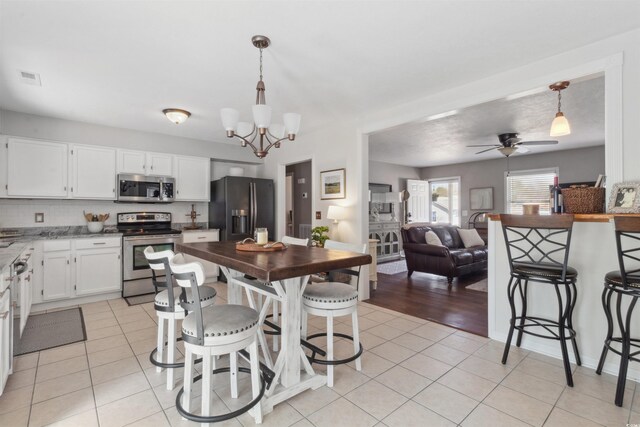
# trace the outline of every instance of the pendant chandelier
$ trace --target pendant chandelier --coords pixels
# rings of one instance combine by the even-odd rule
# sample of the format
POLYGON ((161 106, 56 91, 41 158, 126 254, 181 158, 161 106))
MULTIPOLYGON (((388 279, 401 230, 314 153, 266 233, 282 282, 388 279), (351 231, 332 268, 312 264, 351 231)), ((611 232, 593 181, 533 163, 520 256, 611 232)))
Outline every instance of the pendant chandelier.
POLYGON ((266 104, 265 91, 265 85, 263 81, 263 52, 271 43, 268 37, 260 35, 252 36, 252 43, 260 52, 259 80, 256 89, 256 104, 252 106, 253 123, 239 121, 239 112, 231 108, 221 108, 221 119, 228 138, 238 138, 242 147, 249 146, 258 158, 264 158, 272 147, 279 148, 281 141, 287 139, 293 142, 300 128, 301 115, 296 113, 287 113, 283 114, 284 125, 271 123, 272 108, 266 104))
POLYGON ((561 110, 561 91, 565 89, 569 86, 570 82, 568 81, 561 81, 563 82, 558 82, 551 85, 549 87, 552 91, 556 91, 558 94, 558 111, 552 123, 550 130, 550 136, 554 137, 561 136, 569 135, 571 132, 570 126, 568 121, 564 115, 561 110))

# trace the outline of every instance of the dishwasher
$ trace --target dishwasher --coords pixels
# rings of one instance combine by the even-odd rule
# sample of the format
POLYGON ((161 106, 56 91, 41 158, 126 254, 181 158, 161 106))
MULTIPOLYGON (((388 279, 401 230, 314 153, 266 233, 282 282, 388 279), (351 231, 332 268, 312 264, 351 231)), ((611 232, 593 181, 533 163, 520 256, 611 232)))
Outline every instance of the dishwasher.
POLYGON ((25 259, 21 259, 13 264, 14 273, 13 287, 12 292, 14 305, 17 309, 14 314, 15 327, 19 328, 17 338, 21 337, 31 310, 32 300, 31 275, 32 270, 29 270, 29 255, 25 259))

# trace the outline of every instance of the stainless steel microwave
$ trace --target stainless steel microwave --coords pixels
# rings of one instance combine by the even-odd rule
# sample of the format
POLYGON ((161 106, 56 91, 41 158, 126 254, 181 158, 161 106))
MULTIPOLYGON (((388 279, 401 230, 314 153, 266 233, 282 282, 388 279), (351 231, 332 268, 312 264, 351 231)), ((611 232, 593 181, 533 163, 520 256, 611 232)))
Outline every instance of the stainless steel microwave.
POLYGON ((175 181, 174 177, 164 176, 150 176, 130 174, 118 174, 118 193, 117 202, 159 203, 170 203, 174 201, 175 181))

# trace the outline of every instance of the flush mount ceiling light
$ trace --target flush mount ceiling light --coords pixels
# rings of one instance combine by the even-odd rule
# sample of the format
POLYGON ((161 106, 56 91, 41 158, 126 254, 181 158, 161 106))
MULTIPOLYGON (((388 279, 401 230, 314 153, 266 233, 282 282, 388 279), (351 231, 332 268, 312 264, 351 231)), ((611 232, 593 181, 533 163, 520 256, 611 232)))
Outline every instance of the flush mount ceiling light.
POLYGON ((172 109, 164 109, 163 112, 168 119, 172 122, 179 125, 184 122, 190 117, 191 113, 188 111, 180 109, 170 108, 172 109))
POLYGON ((563 82, 558 82, 551 85, 548 87, 553 91, 558 91, 558 111, 552 123, 550 130, 550 135, 552 137, 569 135, 571 132, 570 126, 568 121, 564 115, 561 110, 561 91, 565 89, 569 86, 570 82, 568 81, 561 81, 563 82))
POLYGON ((256 104, 252 106, 253 123, 239 122, 239 112, 231 108, 221 108, 221 118, 228 138, 235 137, 239 139, 242 147, 250 146, 257 158, 264 158, 272 147, 279 148, 281 141, 287 139, 293 142, 300 128, 301 115, 296 113, 284 113, 283 118, 284 124, 271 124, 271 107, 266 105, 265 90, 263 79, 263 52, 271 43, 269 37, 258 35, 252 37, 252 43, 260 52, 259 80, 256 89, 256 104))

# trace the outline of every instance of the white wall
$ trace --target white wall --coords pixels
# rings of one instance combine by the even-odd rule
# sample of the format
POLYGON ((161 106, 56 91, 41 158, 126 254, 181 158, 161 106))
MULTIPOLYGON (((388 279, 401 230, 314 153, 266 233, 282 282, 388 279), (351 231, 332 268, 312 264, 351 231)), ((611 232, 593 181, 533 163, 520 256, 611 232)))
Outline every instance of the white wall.
MULTIPOLYGON (((255 164, 261 163, 248 149, 240 147, 239 144, 230 144, 199 140, 119 128, 21 113, 5 110, 0 110, 0 134, 92 145, 100 145, 128 149, 207 157, 220 160, 248 162, 255 164)), ((188 121, 179 126, 188 126, 188 121)))
POLYGON ((211 160, 211 180, 214 181, 224 177, 230 175, 229 171, 231 167, 240 167, 244 169, 244 175, 242 176, 255 178, 258 177, 258 170, 263 166, 246 163, 230 162, 219 161, 217 160, 211 160))
MULTIPOLYGON (((111 213, 106 225, 116 225, 117 213, 146 211, 157 212, 172 212, 172 221, 176 223, 185 223, 190 222, 188 215, 191 210, 191 203, 181 202, 166 204, 138 204, 132 203, 124 204, 111 201, 79 200, 41 200, 19 199, 0 199, 0 228, 59 226, 78 226, 87 225, 82 212, 98 214, 111 213), (35 223, 35 213, 44 213, 44 223, 35 223)), ((196 210, 200 215, 197 222, 208 222, 208 203, 195 203, 196 210)))
MULTIPOLYGON (((504 174, 507 170, 507 162, 506 158, 431 167, 421 169, 421 179, 425 180, 456 176, 460 176, 461 186, 460 190, 462 215, 461 224, 465 228, 469 215, 475 211, 469 211, 469 192, 471 188, 493 187, 494 195, 494 212, 505 212, 505 183, 504 174), (464 211, 468 211, 468 215, 464 215, 464 211)), ((597 146, 580 149, 522 155, 516 155, 509 158, 509 170, 514 171, 558 167, 560 183, 596 181, 599 174, 604 174, 605 164, 604 146, 597 146)))

